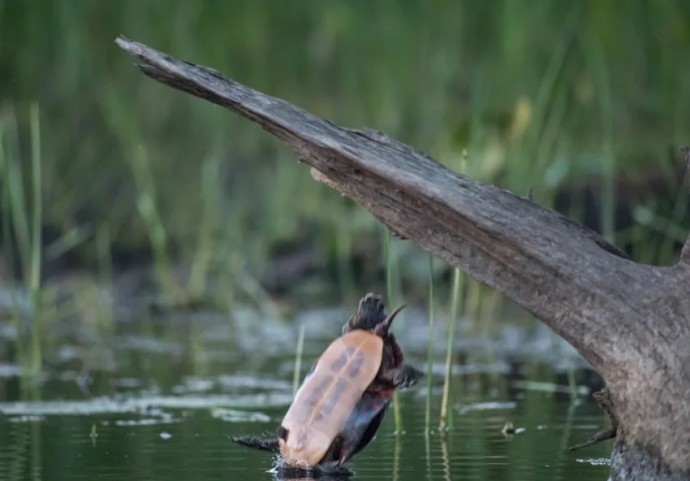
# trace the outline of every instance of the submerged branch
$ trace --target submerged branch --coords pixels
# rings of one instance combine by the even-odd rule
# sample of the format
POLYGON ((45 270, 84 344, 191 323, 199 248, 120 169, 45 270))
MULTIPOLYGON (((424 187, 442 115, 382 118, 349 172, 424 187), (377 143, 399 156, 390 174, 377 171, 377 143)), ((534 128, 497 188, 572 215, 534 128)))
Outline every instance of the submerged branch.
POLYGON ((615 438, 617 434, 618 422, 610 395, 610 391, 606 388, 601 391, 593 393, 593 396, 599 405, 607 414, 611 422, 611 426, 608 428, 598 432, 585 441, 569 448, 570 451, 574 451, 597 444, 605 440, 615 438))

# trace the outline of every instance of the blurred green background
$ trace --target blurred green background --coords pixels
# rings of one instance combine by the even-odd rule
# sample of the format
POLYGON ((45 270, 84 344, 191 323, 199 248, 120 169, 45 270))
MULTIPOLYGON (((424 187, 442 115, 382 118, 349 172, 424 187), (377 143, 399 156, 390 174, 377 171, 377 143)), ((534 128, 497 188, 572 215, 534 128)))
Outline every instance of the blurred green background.
MULTIPOLYGON (((585 222, 643 262, 674 263, 675 249, 686 236, 687 189, 680 184, 686 167, 678 148, 690 142, 690 2, 605 1, 559 2, 499 0, 487 1, 212 1, 0 0, 0 193, 5 279, 31 279, 38 263, 46 280, 79 270, 106 282, 134 269, 154 266, 154 283, 174 298, 249 296, 258 299, 284 295, 329 302, 357 298, 365 288, 383 283, 386 271, 410 292, 424 293, 429 274, 425 255, 407 243, 388 241, 381 227, 362 209, 314 181, 289 150, 254 125, 212 105, 157 84, 143 76, 112 42, 120 33, 181 58, 213 67, 252 87, 283 98, 337 123, 383 130, 461 172, 525 196, 531 189, 536 202, 562 210, 585 222), (33 227, 38 221, 42 234, 40 253, 33 227)), ((449 278, 439 266, 440 280, 449 278)))
POLYGON ((228 470, 254 474, 271 460, 228 446, 227 435, 273 429, 291 396, 293 386, 367 290, 385 294, 389 308, 408 301, 408 318, 396 322, 396 333, 413 365, 428 368, 427 386, 401 397, 406 438, 398 426, 399 416, 388 416, 379 441, 359 465, 361 479, 418 479, 421 459, 438 478, 462 474, 466 479, 592 479, 606 476, 608 444, 575 456, 565 450, 608 422, 586 395, 601 384, 576 354, 542 325, 527 322, 499 296, 386 232, 365 210, 314 180, 289 150, 259 128, 222 109, 163 86, 143 76, 113 41, 120 33, 175 56, 216 69, 245 84, 286 100, 341 125, 379 129, 429 154, 452 169, 570 214, 630 253, 639 262, 673 264, 689 230, 686 162, 679 149, 690 142, 690 1, 519 1, 209 0, 0 0, 0 478, 36 480, 45 472, 73 479, 92 473, 125 477, 155 469, 185 477, 192 470, 204 479, 227 479, 228 470), (231 406, 239 417, 224 424, 202 413, 190 416, 179 402, 190 396, 200 410, 231 406), (456 419, 455 431, 433 431, 447 402, 456 419), (527 431, 508 440, 499 431, 508 419, 527 431), (122 400, 139 400, 143 408, 123 414, 111 408, 122 400), (241 416, 246 409, 262 413, 263 425, 241 416), (390 459, 403 463, 388 477, 390 459), (304 370, 298 367, 305 338, 304 370))

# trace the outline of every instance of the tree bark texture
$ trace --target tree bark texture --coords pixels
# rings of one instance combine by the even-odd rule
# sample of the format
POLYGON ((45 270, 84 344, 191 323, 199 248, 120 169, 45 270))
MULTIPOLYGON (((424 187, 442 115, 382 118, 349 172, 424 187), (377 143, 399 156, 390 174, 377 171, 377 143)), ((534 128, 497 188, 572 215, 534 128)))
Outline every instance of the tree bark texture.
POLYGON ((139 61, 138 67, 153 79, 232 110, 254 122, 286 143, 311 169, 314 177, 355 200, 391 229, 447 262, 508 296, 543 321, 575 347, 605 379, 619 423, 611 479, 690 479, 690 294, 690 249, 687 245, 678 264, 666 268, 635 263, 595 233, 560 214, 494 186, 481 183, 451 171, 424 154, 374 130, 352 130, 323 120, 278 98, 271 97, 240 84, 211 69, 172 58, 149 47, 120 37, 116 43, 139 61), (652 458, 655 478, 632 465, 637 458, 648 467, 652 458), (625 471, 616 465, 624 458, 630 470, 625 471))

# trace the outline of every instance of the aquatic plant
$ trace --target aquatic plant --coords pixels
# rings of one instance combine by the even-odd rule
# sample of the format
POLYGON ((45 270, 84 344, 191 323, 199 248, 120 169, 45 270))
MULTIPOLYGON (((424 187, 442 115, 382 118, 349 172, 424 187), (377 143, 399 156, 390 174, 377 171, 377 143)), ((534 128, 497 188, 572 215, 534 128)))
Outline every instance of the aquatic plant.
POLYGON ((42 310, 41 272, 42 262, 42 170, 40 120, 40 112, 38 104, 33 103, 29 108, 30 130, 30 161, 29 168, 25 168, 20 160, 19 143, 16 137, 16 116, 9 114, 0 120, 0 174, 4 181, 2 186, 5 195, 2 203, 4 207, 0 213, 3 219, 3 242, 7 271, 7 285, 14 287, 22 282, 27 288, 29 296, 28 312, 20 312, 19 303, 22 289, 9 291, 13 306, 12 311, 17 335, 17 350, 25 381, 30 384, 39 382, 42 371, 41 326, 42 310), (13 248, 16 244, 19 255, 18 264, 21 272, 14 271, 15 260, 13 248), (28 195, 25 190, 25 184, 30 190, 28 195))
MULTIPOLYGON (((227 266, 232 256, 241 256, 250 275, 259 281, 271 262, 276 243, 305 236, 320 256, 329 257, 330 272, 349 297, 359 293, 353 259, 364 235, 378 232, 375 221, 317 184, 259 131, 196 101, 140 81, 111 43, 122 32, 147 38, 154 45, 237 74, 248 83, 288 98, 323 116, 350 125, 369 125, 404 140, 452 166, 466 148, 478 159, 473 175, 525 196, 531 187, 536 201, 550 206, 561 188, 596 177, 597 225, 609 239, 625 242, 637 257, 653 263, 668 261, 675 247, 675 226, 688 222, 678 213, 669 218, 651 198, 630 210, 645 221, 632 228, 616 225, 616 206, 622 199, 616 181, 621 172, 644 172, 640 167, 670 164, 666 145, 684 145, 690 121, 682 108, 690 91, 686 52, 689 39, 683 3, 643 4, 621 11, 596 3, 556 3, 531 7, 502 0, 488 8, 478 3, 443 2, 437 9, 417 0, 398 5, 369 6, 297 0, 291 4, 291 15, 267 1, 245 1, 206 9, 153 2, 144 6, 131 0, 92 4, 79 0, 46 6, 33 1, 0 6, 0 67, 14 74, 0 79, 5 98, 3 107, 20 111, 27 100, 43 104, 41 141, 49 159, 42 185, 45 204, 55 206, 42 214, 44 224, 59 229, 78 218, 77 232, 92 232, 106 226, 113 246, 111 260, 115 266, 121 253, 149 247, 163 290, 175 290, 169 265, 185 264, 190 276, 178 287, 194 298, 217 281, 244 295, 227 266), (147 18, 168 18, 169 24, 150 22, 147 18), (320 227, 310 230, 303 227, 312 221, 320 227), (376 28, 384 19, 388 29, 376 28), (89 26, 99 24, 96 36, 89 26)), ((86 266, 99 265, 92 234, 70 248, 86 266)), ((582 198, 574 197, 564 209, 583 217, 587 212, 582 198)), ((18 121, 18 137, 29 137, 30 122, 18 121)), ((418 280, 416 288, 423 292, 426 282, 418 280)))

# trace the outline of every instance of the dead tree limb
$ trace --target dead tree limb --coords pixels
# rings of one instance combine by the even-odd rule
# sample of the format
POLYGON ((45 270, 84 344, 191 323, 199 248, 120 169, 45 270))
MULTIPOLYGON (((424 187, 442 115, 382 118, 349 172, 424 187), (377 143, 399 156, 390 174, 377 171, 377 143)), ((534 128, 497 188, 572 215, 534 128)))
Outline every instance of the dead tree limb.
POLYGON ((570 451, 578 450, 598 443, 605 440, 615 438, 617 434, 618 421, 616 417, 615 410, 612 403, 609 390, 606 388, 602 389, 604 390, 593 393, 593 396, 599 405, 607 414, 611 422, 611 426, 610 427, 596 433, 585 441, 569 448, 570 451))
MULTIPOLYGON (((613 458, 615 466, 633 467, 634 479, 690 479, 690 264, 684 261, 668 268, 637 264, 593 232, 559 214, 499 188, 456 174, 427 156, 375 130, 350 130, 319 118, 280 99, 265 95, 227 78, 215 70, 181 61, 122 37, 117 40, 119 46, 138 59, 140 70, 153 79, 230 109, 256 123, 286 143, 312 170, 314 177, 357 201, 390 229, 515 300, 577 348, 606 381, 619 427, 613 458)), ((612 480, 632 475, 627 471, 612 470, 612 480)))

